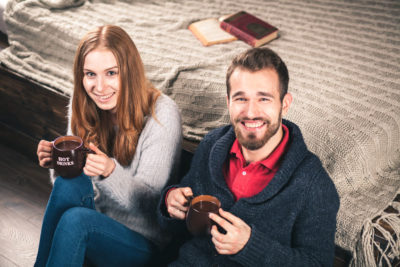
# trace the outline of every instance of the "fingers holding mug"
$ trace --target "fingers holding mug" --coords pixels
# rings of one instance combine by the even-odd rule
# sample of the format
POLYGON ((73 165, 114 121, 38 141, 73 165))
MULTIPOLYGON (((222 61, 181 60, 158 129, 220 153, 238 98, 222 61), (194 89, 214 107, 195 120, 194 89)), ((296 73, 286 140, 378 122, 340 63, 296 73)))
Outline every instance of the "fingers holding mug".
POLYGON ((178 208, 170 205, 167 209, 170 216, 172 218, 183 220, 184 220, 186 216, 186 212, 181 210, 178 208))
POLYGON ((168 193, 166 201, 167 208, 168 214, 169 212, 170 217, 180 219, 185 219, 187 210, 188 210, 188 203, 190 198, 193 194, 191 188, 187 187, 183 188, 179 188, 171 189, 168 193))
POLYGON ((51 156, 52 150, 52 142, 47 141, 45 140, 41 140, 38 145, 37 151, 38 161, 39 159, 39 164, 41 167, 48 168, 50 167, 52 160, 52 154, 51 156))

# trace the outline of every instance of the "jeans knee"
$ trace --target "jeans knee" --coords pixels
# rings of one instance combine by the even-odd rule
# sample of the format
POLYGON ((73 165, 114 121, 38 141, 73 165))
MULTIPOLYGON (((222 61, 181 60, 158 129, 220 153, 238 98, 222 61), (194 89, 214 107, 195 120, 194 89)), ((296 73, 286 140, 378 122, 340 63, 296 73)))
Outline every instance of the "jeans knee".
POLYGON ((65 211, 60 220, 57 227, 62 231, 71 234, 75 233, 82 237, 86 236, 86 235, 90 230, 90 219, 95 211, 87 208, 79 207, 75 207, 69 209, 65 211))
POLYGON ((83 205, 84 200, 87 198, 94 197, 93 188, 90 178, 83 174, 75 178, 70 179, 66 179, 61 177, 60 176, 56 178, 52 191, 51 198, 53 200, 60 200, 65 203, 75 203, 78 205, 83 205))
POLYGON ((64 266, 68 263, 68 266, 82 266, 84 259, 85 250, 92 230, 90 226, 85 220, 90 216, 88 211, 94 211, 86 208, 78 207, 74 207, 65 211, 58 222, 51 244, 51 247, 47 262, 47 266, 64 266))
POLYGON ((65 194, 69 194, 74 192, 79 189, 78 188, 79 185, 75 182, 76 183, 69 181, 71 180, 63 178, 60 176, 58 176, 55 181, 53 187, 52 192, 57 194, 60 193, 65 194))

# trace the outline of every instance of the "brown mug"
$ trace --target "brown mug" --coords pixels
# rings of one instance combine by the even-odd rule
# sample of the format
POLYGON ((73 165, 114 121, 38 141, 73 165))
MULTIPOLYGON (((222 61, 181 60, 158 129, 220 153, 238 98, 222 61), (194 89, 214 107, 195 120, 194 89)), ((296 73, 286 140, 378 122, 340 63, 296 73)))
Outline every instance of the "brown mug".
POLYGON ((92 151, 84 147, 83 141, 80 137, 76 136, 60 136, 53 141, 52 158, 52 166, 57 173, 59 175, 65 178, 71 178, 79 176, 82 172, 86 162, 86 158, 88 151, 89 153, 92 151))
POLYGON ((221 205, 220 201, 215 197, 208 195, 200 195, 193 198, 190 203, 186 218, 186 224, 188 229, 190 233, 196 236, 210 234, 211 228, 215 223, 209 218, 209 214, 212 213, 218 214, 220 209, 221 205))

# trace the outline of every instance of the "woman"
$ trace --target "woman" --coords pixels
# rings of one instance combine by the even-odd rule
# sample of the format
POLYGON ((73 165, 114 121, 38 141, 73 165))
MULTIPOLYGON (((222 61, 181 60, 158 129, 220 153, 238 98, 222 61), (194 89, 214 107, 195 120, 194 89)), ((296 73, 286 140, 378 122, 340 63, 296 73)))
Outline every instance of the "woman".
MULTIPOLYGON (((68 134, 79 135, 94 153, 88 155, 82 175, 72 179, 52 178, 54 185, 44 216, 38 254, 35 266, 62 266, 66 264, 70 266, 81 266, 85 262, 98 266, 138 266, 148 264, 150 259, 168 239, 167 235, 160 230, 155 217, 157 204, 162 188, 170 181, 180 153, 181 137, 181 124, 179 112, 175 103, 152 86, 145 76, 143 64, 134 43, 126 32, 119 27, 110 25, 100 27, 88 33, 81 41, 76 53, 74 65, 74 91, 69 111, 69 124, 68 134)), ((37 152, 41 167, 48 167, 51 162, 52 143, 41 139, 37 152)))

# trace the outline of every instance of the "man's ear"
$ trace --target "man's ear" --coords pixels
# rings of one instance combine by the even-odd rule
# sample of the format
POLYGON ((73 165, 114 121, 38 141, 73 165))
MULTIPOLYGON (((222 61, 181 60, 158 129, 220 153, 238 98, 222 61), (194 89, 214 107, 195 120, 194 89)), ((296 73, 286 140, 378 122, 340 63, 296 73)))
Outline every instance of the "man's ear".
POLYGON ((282 114, 283 116, 286 115, 293 100, 293 98, 291 94, 292 93, 286 93, 286 94, 283 99, 282 102, 282 114))
POLYGON ((229 109, 229 102, 230 104, 229 100, 229 96, 226 96, 227 105, 228 111, 229 109))

